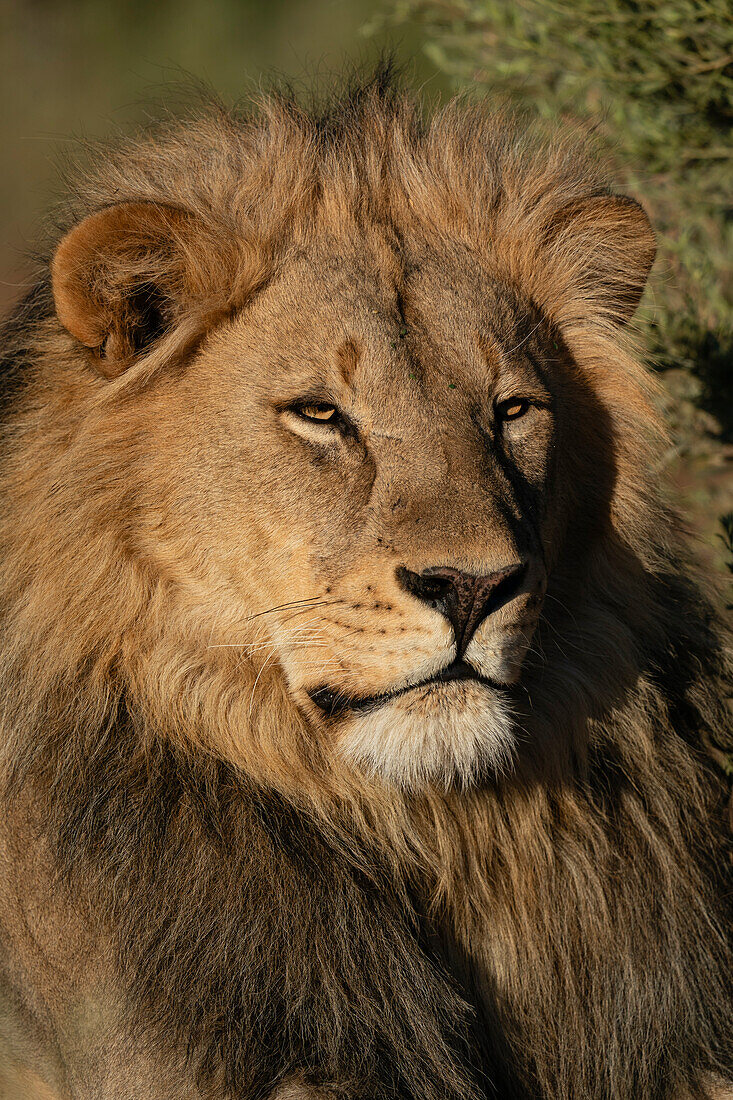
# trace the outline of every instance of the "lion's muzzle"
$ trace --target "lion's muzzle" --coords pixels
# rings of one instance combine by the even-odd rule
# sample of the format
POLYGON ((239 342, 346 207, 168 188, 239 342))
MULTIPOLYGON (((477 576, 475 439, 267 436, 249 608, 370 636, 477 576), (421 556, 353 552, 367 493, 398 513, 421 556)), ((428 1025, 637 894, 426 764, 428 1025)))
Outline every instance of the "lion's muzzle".
POLYGON ((417 574, 403 566, 397 569, 397 579, 405 590, 447 617, 454 630, 457 660, 462 656, 477 628, 485 618, 508 602, 517 592, 528 571, 528 562, 517 562, 486 575, 478 575, 445 566, 430 567, 417 574))

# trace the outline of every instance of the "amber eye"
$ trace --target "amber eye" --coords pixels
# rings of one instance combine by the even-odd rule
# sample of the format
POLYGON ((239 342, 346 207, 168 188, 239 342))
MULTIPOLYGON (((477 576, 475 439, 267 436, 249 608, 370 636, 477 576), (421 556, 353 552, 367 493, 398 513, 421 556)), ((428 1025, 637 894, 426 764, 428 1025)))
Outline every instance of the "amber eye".
POLYGON ((497 404, 496 409, 498 418, 503 421, 509 421, 518 419, 526 414, 530 407, 530 403, 527 399, 521 398, 511 398, 497 404))
POLYGON ((337 411, 335 407, 321 403, 311 403, 298 406, 293 410, 304 419, 325 423, 331 422, 337 420, 337 411))

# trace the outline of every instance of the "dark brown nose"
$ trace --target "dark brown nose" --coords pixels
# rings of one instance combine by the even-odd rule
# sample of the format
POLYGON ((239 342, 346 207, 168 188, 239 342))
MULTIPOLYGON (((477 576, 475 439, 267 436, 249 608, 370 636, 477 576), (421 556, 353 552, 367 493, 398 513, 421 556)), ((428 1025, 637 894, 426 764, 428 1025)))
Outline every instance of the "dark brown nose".
POLYGON ((418 574, 404 567, 397 568, 397 579, 403 588, 418 599, 444 614, 453 626, 457 648, 456 658, 461 657, 478 626, 486 617, 509 601, 517 592, 527 572, 527 563, 515 563, 497 572, 481 576, 467 573, 448 567, 431 567, 418 574))

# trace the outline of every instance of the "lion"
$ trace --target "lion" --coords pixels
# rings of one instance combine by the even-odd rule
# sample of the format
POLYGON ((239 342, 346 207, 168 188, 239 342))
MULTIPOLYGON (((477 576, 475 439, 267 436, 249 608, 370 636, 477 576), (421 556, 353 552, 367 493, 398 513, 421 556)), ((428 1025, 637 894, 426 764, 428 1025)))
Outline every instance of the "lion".
POLYGON ((654 233, 640 204, 617 193, 576 134, 542 133, 508 115, 458 100, 433 113, 384 72, 317 107, 276 91, 238 112, 206 106, 103 153, 77 177, 43 276, 4 329, 0 462, 1 928, 0 1090, 4 1097, 52 1100, 389 1100, 681 1100, 725 1095, 733 1079, 731 896, 722 822, 724 790, 705 748, 729 735, 730 650, 658 473, 666 435, 629 326, 656 255, 654 233))

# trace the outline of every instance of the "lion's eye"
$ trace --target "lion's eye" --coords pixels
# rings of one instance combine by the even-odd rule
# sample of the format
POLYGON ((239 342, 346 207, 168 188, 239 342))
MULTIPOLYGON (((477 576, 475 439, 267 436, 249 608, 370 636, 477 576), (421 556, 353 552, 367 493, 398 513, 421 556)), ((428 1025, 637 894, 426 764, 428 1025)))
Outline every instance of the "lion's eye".
POLYGON ((304 399, 279 408, 284 425, 290 430, 306 439, 319 444, 335 442, 339 438, 354 435, 356 430, 350 420, 333 404, 323 401, 304 399))
POLYGON ((294 411, 303 419, 325 423, 331 422, 337 420, 337 411, 335 407, 326 404, 318 403, 312 403, 295 407, 294 411))
POLYGON ((530 408, 530 404, 529 400, 522 398, 512 398, 498 403, 496 409, 498 418, 502 421, 508 421, 515 420, 525 415, 530 408))

